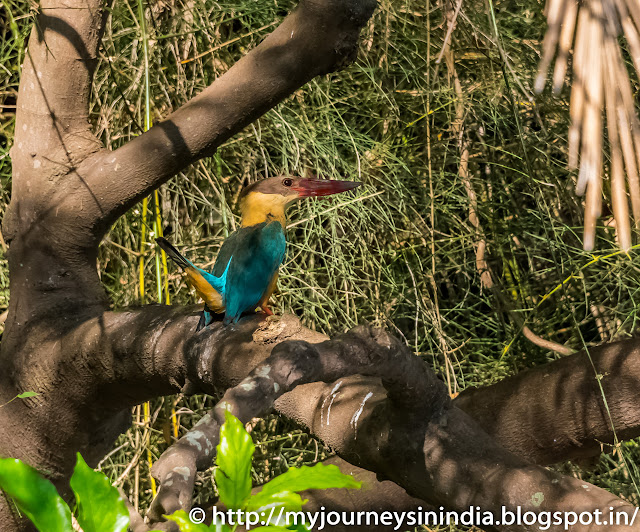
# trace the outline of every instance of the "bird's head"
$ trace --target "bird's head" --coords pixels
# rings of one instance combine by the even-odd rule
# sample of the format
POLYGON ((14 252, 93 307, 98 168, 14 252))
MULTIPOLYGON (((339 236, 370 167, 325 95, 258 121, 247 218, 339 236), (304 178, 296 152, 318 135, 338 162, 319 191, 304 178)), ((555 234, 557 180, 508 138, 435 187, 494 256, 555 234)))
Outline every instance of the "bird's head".
POLYGON ((336 180, 329 180, 310 178, 305 178, 290 176, 277 176, 260 180, 247 186, 242 190, 240 198, 242 199, 253 194, 263 194, 268 195, 281 196, 282 200, 286 204, 302 198, 326 196, 351 190, 361 185, 360 182, 336 180))
POLYGON ((273 218, 283 219, 286 206, 295 201, 303 198, 327 196, 351 190, 361 185, 360 182, 306 178, 290 176, 277 176, 260 180, 249 185, 242 190, 240 197, 240 202, 243 219, 250 220, 249 225, 255 220, 268 215, 273 218))

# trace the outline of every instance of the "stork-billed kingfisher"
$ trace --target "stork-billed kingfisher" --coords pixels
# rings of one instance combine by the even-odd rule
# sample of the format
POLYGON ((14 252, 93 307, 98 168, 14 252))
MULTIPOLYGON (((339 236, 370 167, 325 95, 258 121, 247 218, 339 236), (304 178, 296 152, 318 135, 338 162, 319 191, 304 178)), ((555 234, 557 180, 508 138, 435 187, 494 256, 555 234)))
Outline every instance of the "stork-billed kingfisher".
POLYGON ((272 314, 268 307, 268 301, 276 285, 279 267, 284 259, 286 248, 285 230, 286 220, 285 212, 288 205, 301 198, 325 196, 350 190, 360 186, 359 182, 278 176, 260 180, 244 188, 240 195, 241 226, 226 238, 220 250, 211 273, 197 267, 185 258, 164 238, 156 239, 161 248, 186 272, 188 281, 206 304, 197 331, 214 321, 210 312, 225 313, 224 324, 236 323, 244 312, 251 311, 259 307, 268 315, 272 314))

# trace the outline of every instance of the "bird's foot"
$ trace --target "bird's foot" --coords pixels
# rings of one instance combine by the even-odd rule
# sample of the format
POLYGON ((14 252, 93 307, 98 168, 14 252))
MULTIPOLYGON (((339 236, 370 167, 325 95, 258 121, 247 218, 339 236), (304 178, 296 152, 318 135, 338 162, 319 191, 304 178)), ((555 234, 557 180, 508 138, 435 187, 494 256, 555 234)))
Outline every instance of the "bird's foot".
POLYGON ((268 316, 272 316, 275 314, 268 308, 267 304, 265 304, 260 307, 263 313, 264 313, 268 316))

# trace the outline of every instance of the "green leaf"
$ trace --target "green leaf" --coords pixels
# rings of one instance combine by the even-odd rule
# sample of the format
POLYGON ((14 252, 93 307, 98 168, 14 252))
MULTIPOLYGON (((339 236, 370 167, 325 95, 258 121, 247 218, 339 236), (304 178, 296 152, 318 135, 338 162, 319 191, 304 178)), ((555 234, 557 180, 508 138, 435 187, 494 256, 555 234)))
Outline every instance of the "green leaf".
MULTIPOLYGON (((303 505, 306 501, 297 493, 286 490, 278 493, 266 493, 262 490, 248 499, 245 505, 245 511, 268 511, 272 507, 278 508, 283 507, 287 511, 301 511, 303 505)), ((276 518, 278 514, 277 510, 274 515, 276 518)))
POLYGON ((305 466, 298 468, 291 468, 284 473, 273 479, 263 486, 260 494, 275 494, 284 491, 289 491, 298 492, 310 489, 349 488, 361 488, 361 483, 355 480, 349 475, 343 474, 337 466, 332 464, 328 465, 319 463, 311 467, 305 466))
POLYGON ((35 469, 19 460, 7 458, 8 459, 0 459, 0 487, 7 495, 13 499, 18 507, 33 523, 40 532, 72 532, 71 515, 69 508, 59 495, 51 482, 40 475, 35 469))
POLYGON ((107 477, 102 473, 95 471, 87 465, 78 452, 76 465, 70 483, 76 497, 78 509, 78 522, 84 532, 126 532, 129 522, 129 514, 124 501, 116 488, 112 486, 107 477))
POLYGON ((217 463, 218 467, 215 471, 214 476, 220 499, 228 509, 240 509, 244 500, 250 495, 251 487, 251 479, 250 475, 252 458, 254 450, 254 445, 250 436, 246 431, 243 424, 229 412, 225 412, 225 422, 220 431, 220 442, 217 448, 217 463))
POLYGON ((188 514, 183 510, 179 510, 170 515, 165 515, 164 517, 178 524, 181 532, 210 532, 211 530, 215 530, 215 528, 210 528, 206 525, 202 523, 197 524, 191 521, 188 514))
POLYGON ((38 393, 31 391, 27 391, 17 395, 17 398, 23 399, 26 398, 34 397, 39 395, 38 393))

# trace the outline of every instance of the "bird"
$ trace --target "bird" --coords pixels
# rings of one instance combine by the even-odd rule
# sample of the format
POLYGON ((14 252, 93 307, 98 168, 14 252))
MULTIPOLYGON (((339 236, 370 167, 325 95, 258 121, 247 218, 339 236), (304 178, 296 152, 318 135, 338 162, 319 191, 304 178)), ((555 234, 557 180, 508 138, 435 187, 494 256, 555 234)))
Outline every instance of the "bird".
POLYGON ((186 273, 187 281, 204 301, 205 306, 196 331, 200 331, 213 321, 212 313, 224 314, 223 325, 237 323, 243 313, 253 311, 259 306, 266 315, 273 315, 267 304, 277 284, 278 272, 286 254, 286 241, 285 232, 287 207, 299 199, 326 196, 351 190, 360 186, 361 182, 341 180, 330 180, 289 176, 275 176, 259 180, 245 187, 240 193, 239 200, 241 219, 240 227, 225 239, 216 258, 212 272, 199 268, 181 254, 169 241, 162 237, 157 238, 156 242, 179 267, 186 273))

